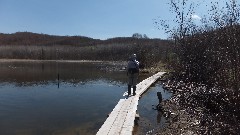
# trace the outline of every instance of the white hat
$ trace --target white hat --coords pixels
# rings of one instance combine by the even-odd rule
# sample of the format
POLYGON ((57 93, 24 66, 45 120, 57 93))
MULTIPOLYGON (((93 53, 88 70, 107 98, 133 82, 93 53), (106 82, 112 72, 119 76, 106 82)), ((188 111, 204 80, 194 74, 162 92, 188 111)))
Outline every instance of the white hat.
POLYGON ((132 58, 136 58, 136 54, 132 54, 131 57, 132 58))

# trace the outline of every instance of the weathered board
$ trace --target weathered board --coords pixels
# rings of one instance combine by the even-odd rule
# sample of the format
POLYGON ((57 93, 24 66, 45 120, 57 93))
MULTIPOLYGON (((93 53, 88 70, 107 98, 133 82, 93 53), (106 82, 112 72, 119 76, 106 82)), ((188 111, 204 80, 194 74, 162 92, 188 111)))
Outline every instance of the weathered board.
POLYGON ((135 96, 131 96, 127 98, 123 99, 120 99, 120 100, 102 126, 97 133, 97 135, 132 135, 133 130, 134 126, 134 122, 136 114, 138 103, 138 101, 140 97, 147 89, 149 87, 159 78, 166 72, 158 72, 158 73, 144 80, 137 85, 136 94, 135 96))

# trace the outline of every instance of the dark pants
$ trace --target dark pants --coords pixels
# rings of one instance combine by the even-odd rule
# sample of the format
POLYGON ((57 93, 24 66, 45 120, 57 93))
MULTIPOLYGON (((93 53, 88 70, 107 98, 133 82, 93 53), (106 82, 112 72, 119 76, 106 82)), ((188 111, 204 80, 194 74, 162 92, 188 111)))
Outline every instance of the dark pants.
MULTIPOLYGON (((131 95, 131 85, 128 85, 128 95, 131 95)), ((136 95, 136 86, 133 86, 133 95, 136 95)))
POLYGON ((128 79, 128 95, 131 95, 131 87, 133 87, 133 95, 136 95, 136 87, 137 83, 138 73, 133 73, 135 74, 129 74, 128 77, 129 81, 128 79))

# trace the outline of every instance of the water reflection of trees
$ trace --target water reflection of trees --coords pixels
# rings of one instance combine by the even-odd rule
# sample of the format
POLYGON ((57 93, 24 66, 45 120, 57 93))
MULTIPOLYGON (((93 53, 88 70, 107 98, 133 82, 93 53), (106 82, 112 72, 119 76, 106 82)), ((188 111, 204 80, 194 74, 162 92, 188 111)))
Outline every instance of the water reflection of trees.
POLYGON ((59 75, 59 81, 68 83, 77 84, 85 84, 83 83, 99 80, 109 81, 110 83, 119 84, 123 84, 127 83, 125 71, 119 70, 126 65, 122 64, 117 64, 102 62, 89 63, 89 62, 82 63, 78 62, 58 62, 5 62, 1 63, 0 70, 1 77, 0 80, 2 82, 14 83, 19 86, 28 85, 44 84, 53 83, 58 83, 58 73, 59 75))

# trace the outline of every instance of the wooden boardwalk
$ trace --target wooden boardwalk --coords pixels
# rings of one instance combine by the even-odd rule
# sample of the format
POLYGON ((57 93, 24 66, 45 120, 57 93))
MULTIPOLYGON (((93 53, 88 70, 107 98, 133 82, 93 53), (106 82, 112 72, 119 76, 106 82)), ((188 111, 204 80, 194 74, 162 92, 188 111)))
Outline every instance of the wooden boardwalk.
POLYGON ((132 135, 134 126, 134 122, 136 114, 137 109, 138 101, 140 97, 147 89, 149 87, 159 78, 166 72, 160 72, 144 80, 137 85, 136 94, 135 96, 131 96, 125 99, 120 99, 120 100, 102 126, 97 133, 97 135, 132 135))

